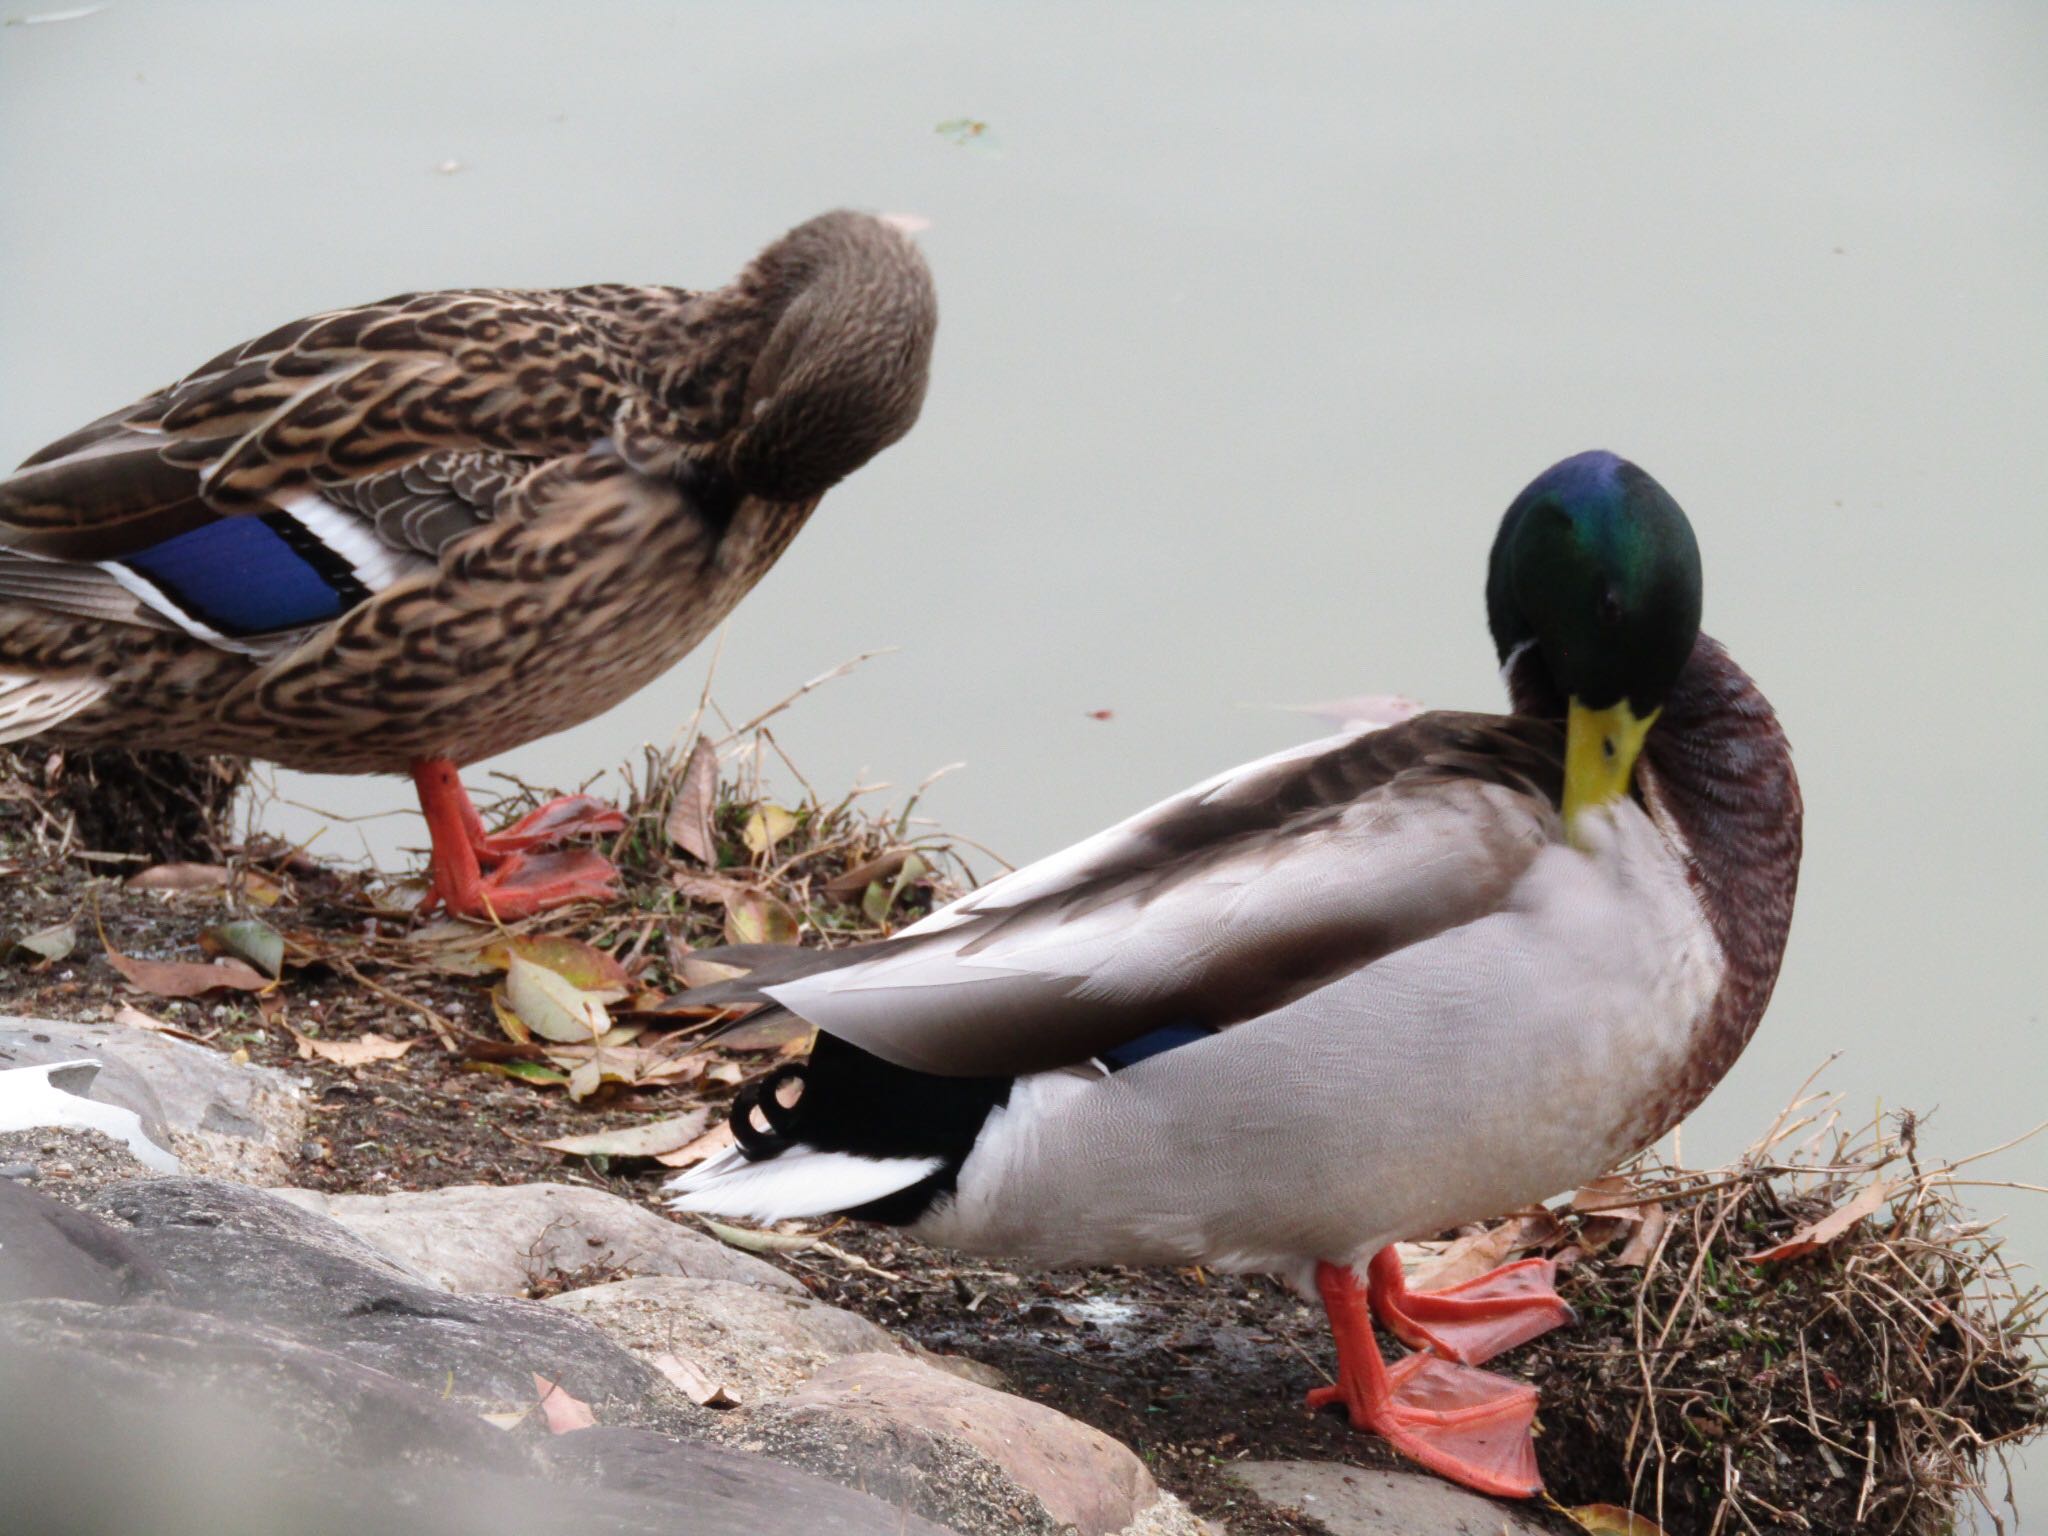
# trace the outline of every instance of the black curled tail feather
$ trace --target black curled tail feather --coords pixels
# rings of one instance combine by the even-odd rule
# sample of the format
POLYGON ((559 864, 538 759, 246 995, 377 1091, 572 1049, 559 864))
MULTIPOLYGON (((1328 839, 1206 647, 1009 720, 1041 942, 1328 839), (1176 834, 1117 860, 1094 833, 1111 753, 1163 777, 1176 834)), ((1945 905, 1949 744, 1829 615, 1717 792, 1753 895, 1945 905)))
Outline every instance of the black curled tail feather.
POLYGON ((897 1066, 821 1031, 808 1062, 784 1064, 744 1086, 734 1098, 729 1120, 740 1152, 750 1161, 767 1161, 796 1146, 869 1158, 938 1158, 939 1169, 901 1190, 843 1213, 854 1217, 898 1225, 912 1224, 957 1187, 958 1176, 992 1112, 1008 1103, 1013 1077, 943 1077, 897 1066), (794 1103, 784 1103, 781 1091, 792 1083, 800 1088, 794 1103))
POLYGON ((786 1063, 740 1087, 730 1109, 729 1122, 740 1150, 751 1161, 767 1160, 786 1150, 799 1139, 797 1128, 803 1101, 801 1089, 808 1076, 809 1063, 786 1063), (792 1081, 800 1086, 799 1096, 794 1104, 784 1105, 779 1090, 792 1081))

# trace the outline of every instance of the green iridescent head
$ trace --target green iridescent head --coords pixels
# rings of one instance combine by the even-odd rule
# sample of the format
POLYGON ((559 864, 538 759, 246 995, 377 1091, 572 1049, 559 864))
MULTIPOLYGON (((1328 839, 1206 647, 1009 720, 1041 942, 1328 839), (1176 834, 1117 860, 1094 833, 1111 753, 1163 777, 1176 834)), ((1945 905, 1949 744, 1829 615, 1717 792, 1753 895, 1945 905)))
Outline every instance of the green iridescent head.
POLYGON ((1487 588, 1489 624, 1502 662, 1530 646, 1557 699, 1567 705, 1566 817, 1626 793, 1637 752, 1691 653, 1699 631, 1702 597, 1701 559, 1690 522, 1671 496, 1641 468, 1607 452, 1587 452, 1559 462, 1529 485, 1506 512, 1493 548, 1487 588))

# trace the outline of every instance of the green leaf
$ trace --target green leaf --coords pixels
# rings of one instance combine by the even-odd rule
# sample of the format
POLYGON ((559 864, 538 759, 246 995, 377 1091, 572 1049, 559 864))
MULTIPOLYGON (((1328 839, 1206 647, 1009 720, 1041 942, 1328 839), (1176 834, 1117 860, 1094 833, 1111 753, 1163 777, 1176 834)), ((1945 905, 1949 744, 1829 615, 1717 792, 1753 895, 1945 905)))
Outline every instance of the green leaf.
POLYGON ((201 946, 210 953, 228 955, 246 962, 263 975, 275 979, 281 974, 285 951, 285 940, 275 929, 259 919, 244 919, 217 925, 204 930, 200 937, 201 946))
POLYGON ((461 1064, 463 1070, 514 1078, 549 1086, 560 1086, 568 1081, 567 1074, 546 1066, 531 1062, 501 1062, 467 1061, 461 1064))

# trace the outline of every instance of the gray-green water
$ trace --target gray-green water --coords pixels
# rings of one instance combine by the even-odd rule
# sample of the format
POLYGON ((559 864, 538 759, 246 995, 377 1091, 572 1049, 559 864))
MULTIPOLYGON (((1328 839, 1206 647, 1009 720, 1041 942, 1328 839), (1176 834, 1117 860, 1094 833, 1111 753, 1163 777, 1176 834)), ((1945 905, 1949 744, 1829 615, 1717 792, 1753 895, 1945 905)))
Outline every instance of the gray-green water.
MULTIPOLYGON (((1606 445, 1642 460, 1693 513, 1708 560, 1708 623, 1771 692, 1793 736, 1810 810, 1800 911, 1779 996, 1753 1048, 1685 1134, 1694 1157, 1733 1150, 1827 1053, 1852 1105, 1936 1108, 1928 1142, 1957 1154, 2013 1135, 2048 1111, 2048 788, 2043 585, 2048 555, 2048 6, 1168 6, 118 3, 81 20, 0 30, 0 454, 15 456, 284 318, 412 287, 590 281, 720 282, 780 228, 837 203, 922 214, 945 313, 932 395, 914 436, 842 488, 730 625, 716 692, 740 716, 861 649, 901 648, 804 702, 777 734, 815 783, 901 782, 965 759, 925 802, 942 822, 1021 860, 1312 727, 1269 706, 1383 690, 1482 709, 1499 699, 1478 594, 1496 516, 1521 483, 1563 453, 1606 445), (957 147, 933 127, 964 116, 988 122, 997 150, 957 147)), ((673 731, 703 683, 703 655, 614 713, 495 764, 550 783, 576 780, 673 731)), ((410 805, 399 782, 287 779, 291 798, 356 815, 410 805)), ((2048 1199, 1989 1189, 2022 1257, 2048 1261, 2048 1199)), ((327 832, 327 853, 418 844, 418 822, 398 815, 327 832)), ((1983 1165, 1988 1176, 2043 1180, 2040 1145, 1983 1165)), ((319 818, 280 808, 275 824, 302 836, 319 818)))

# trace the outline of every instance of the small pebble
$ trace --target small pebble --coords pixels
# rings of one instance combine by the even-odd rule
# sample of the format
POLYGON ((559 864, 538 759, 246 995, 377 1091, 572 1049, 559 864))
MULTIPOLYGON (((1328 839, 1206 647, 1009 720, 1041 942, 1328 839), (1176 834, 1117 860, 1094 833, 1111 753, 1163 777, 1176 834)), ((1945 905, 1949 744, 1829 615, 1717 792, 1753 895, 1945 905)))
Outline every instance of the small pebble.
POLYGON ((75 1170, 71 1164, 64 1162, 56 1162, 49 1165, 46 1171, 51 1178, 60 1179, 69 1179, 75 1176, 75 1170))
POLYGON ((36 1165, 29 1163, 12 1163, 0 1165, 0 1179, 15 1180, 34 1180, 38 1173, 36 1165))

